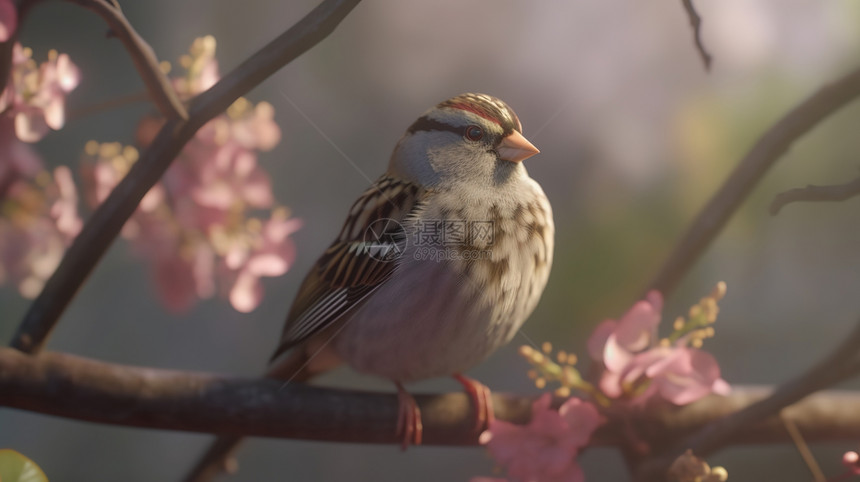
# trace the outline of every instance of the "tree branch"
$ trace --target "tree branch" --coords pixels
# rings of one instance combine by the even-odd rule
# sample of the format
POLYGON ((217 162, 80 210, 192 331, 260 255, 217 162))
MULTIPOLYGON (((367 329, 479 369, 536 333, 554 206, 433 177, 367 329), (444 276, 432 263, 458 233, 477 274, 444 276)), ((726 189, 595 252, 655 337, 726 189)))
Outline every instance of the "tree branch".
POLYGON ((789 112, 762 135, 753 147, 739 163, 729 177, 700 213, 677 244, 650 284, 651 288, 661 291, 665 295, 670 293, 725 225, 729 219, 768 170, 796 140, 816 126, 821 121, 853 100, 860 94, 860 68, 829 85, 823 87, 789 112))
POLYGON ((778 194, 774 199, 770 207, 770 215, 776 215, 787 204, 795 202, 835 202, 844 201, 853 197, 860 195, 860 177, 854 180, 844 184, 819 186, 815 185, 808 185, 804 188, 798 188, 789 190, 778 194))
POLYGON ((133 212, 144 195, 158 181, 172 161, 199 128, 269 76, 328 36, 353 8, 358 4, 359 0, 325 0, 295 25, 260 50, 224 77, 210 89, 191 100, 188 119, 174 118, 167 121, 147 150, 91 217, 65 254, 60 264, 26 314, 13 339, 12 346, 28 353, 34 353, 41 349, 60 316, 77 291, 133 212))
MULTIPOLYGON (((189 372, 122 366, 64 354, 48 352, 33 356, 8 348, 0 348, 0 405, 36 412, 91 422, 138 427, 196 432, 346 442, 398 444, 400 440, 395 434, 398 405, 396 394, 336 390, 299 384, 282 386, 281 382, 268 379, 248 379, 189 372)), ((741 388, 729 397, 710 397, 686 407, 668 407, 625 415, 625 421, 611 419, 594 436, 595 445, 619 445, 629 438, 630 425, 654 446, 686 435, 714 420, 753 404, 768 394, 767 388, 741 388)), ((784 411, 810 441, 848 441, 860 438, 860 393, 833 391, 812 396, 784 411)), ((423 416, 425 445, 477 445, 471 403, 463 392, 437 395, 416 395, 423 416)), ((733 443, 790 443, 791 439, 778 416, 770 416, 749 424, 734 435, 733 443)), ((530 416, 531 398, 494 394, 493 399, 496 415, 503 420, 524 424, 530 416)))
POLYGON ((152 48, 135 30, 123 14, 118 4, 103 0, 66 0, 82 6, 94 12, 103 18, 110 28, 110 33, 120 39, 128 52, 135 66, 149 93, 150 97, 165 118, 170 119, 174 118, 187 119, 188 113, 178 97, 168 77, 161 69, 157 58, 152 48))
MULTIPOLYGON (((792 405, 818 391, 857 375, 860 361, 860 321, 846 339, 829 355, 804 373, 776 388, 770 395, 747 406, 723 418, 715 420, 703 427, 700 431, 681 441, 672 443, 670 449, 662 453, 660 457, 646 462, 639 471, 644 480, 663 480, 665 472, 675 458, 688 449, 692 450, 697 456, 704 457, 725 446, 736 442, 738 434, 757 421, 777 417, 784 408, 792 405)), ((805 438, 813 427, 800 428, 805 438)))
POLYGON ((701 27, 702 21, 696 10, 691 0, 682 0, 682 3, 687 14, 693 31, 695 46, 702 60, 706 70, 710 70, 712 59, 711 55, 707 52, 701 39, 701 27))

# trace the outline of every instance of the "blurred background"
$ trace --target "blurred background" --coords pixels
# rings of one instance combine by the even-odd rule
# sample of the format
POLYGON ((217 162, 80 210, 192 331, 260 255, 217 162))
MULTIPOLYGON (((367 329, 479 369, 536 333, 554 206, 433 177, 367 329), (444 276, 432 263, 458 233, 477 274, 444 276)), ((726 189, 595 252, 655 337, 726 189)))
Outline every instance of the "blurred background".
MULTIPOLYGON (((118 363, 253 376, 262 372, 300 279, 339 229, 349 205, 369 184, 291 104, 292 100, 371 180, 384 170, 392 147, 407 126, 430 105, 467 90, 490 93, 508 101, 522 120, 525 133, 543 152, 526 163, 553 203, 557 228, 555 264, 544 298, 523 330, 529 338, 583 354, 586 336, 601 319, 620 316, 640 294, 683 230, 756 138, 785 112, 824 83, 856 67, 860 52, 860 4, 851 0, 701 0, 695 3, 703 19, 703 41, 714 57, 713 71, 703 70, 681 2, 614 0, 570 2, 413 1, 369 0, 360 4, 327 40, 271 77, 247 96, 253 101, 270 101, 284 136, 280 145, 260 158, 274 180, 276 198, 305 223, 294 236, 299 256, 286 276, 265 280, 267 297, 253 314, 238 314, 223 300, 204 301, 182 315, 168 313, 159 305, 148 271, 121 240, 115 243, 73 302, 50 341, 49 348, 118 363)), ((844 183, 858 174, 857 129, 860 107, 855 104, 839 112, 797 143, 772 170, 668 301, 664 315, 673 320, 721 279, 729 285, 715 336, 704 345, 720 362, 725 380, 739 384, 779 384, 819 358, 855 323, 860 312, 860 212, 857 200, 835 204, 795 204, 771 218, 766 209, 775 194, 797 186, 844 183)), ((0 408, 0 447, 14 448, 34 459, 54 481, 177 480, 209 442, 210 436, 95 425, 0 408)), ((241 451, 238 481, 281 480, 455 481, 492 473, 493 463, 482 449, 423 447, 401 453, 397 447, 253 439, 241 451)), ((152 0, 123 3, 125 14, 162 59, 175 62, 195 38, 211 33, 218 41, 217 56, 224 74, 308 12, 317 1, 152 0)), ((71 110, 144 90, 120 42, 105 38, 102 19, 67 2, 38 5, 23 27, 21 41, 43 60, 51 47, 68 53, 82 71, 82 83, 67 101, 71 110)), ((137 104, 77 119, 36 146, 50 165, 76 165, 86 140, 133 142, 138 119, 153 107, 137 104)), ((708 459, 727 468, 732 481, 809 480, 804 464, 792 446, 734 447, 708 459)), ((515 350, 527 340, 522 336, 470 373, 497 391, 536 393, 515 350)), ((612 449, 596 448, 580 457, 589 481, 627 481, 622 458, 612 449)), ((11 286, 0 287, 0 342, 7 343, 28 305, 11 286)), ((390 391, 391 384, 342 369, 323 378, 320 384, 390 391)), ((837 444, 813 447, 826 472, 836 474, 842 452, 857 447, 837 444)), ((413 386, 414 391, 459 391, 453 380, 435 380, 413 386)))

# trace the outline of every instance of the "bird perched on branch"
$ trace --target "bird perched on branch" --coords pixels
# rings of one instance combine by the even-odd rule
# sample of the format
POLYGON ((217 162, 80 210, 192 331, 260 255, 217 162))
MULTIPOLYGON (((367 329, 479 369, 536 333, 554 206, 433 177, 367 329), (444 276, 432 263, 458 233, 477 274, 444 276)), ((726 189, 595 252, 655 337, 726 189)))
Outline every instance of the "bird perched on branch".
MULTIPOLYGON (((421 443, 421 412, 402 384, 428 378, 451 375, 463 384, 476 407, 476 430, 480 430, 494 417, 488 387, 461 375, 511 339, 536 306, 546 284, 552 262, 554 228, 550 205, 540 186, 528 174, 522 161, 540 152, 523 136, 521 122, 505 102, 486 94, 463 94, 442 102, 419 117, 396 144, 387 171, 354 202, 340 233, 306 276, 293 303, 267 376, 288 381, 303 381, 345 362, 355 370, 393 380, 398 390, 399 406, 398 432, 404 446, 421 443)), ((208 480, 239 440, 221 438, 186 480, 208 480)))

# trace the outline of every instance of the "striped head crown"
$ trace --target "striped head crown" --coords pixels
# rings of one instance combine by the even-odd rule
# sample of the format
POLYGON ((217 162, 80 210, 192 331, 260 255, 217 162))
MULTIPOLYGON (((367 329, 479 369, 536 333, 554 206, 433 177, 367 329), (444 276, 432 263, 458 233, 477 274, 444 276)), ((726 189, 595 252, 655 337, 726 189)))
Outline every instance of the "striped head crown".
POLYGON ((438 104, 436 108, 451 108, 464 110, 496 123, 502 127, 504 136, 515 130, 521 133, 522 129, 521 123, 512 108, 503 101, 495 97, 486 94, 474 93, 462 94, 438 104))
POLYGON ((457 125, 457 119, 468 124, 468 120, 453 114, 458 111, 463 111, 471 113, 496 124, 500 127, 502 136, 506 136, 515 131, 522 133, 522 126, 516 114, 506 103, 495 97, 486 94, 474 93, 465 93, 442 102, 419 118, 407 131, 412 132, 427 130, 449 130, 456 133, 464 125, 457 125))

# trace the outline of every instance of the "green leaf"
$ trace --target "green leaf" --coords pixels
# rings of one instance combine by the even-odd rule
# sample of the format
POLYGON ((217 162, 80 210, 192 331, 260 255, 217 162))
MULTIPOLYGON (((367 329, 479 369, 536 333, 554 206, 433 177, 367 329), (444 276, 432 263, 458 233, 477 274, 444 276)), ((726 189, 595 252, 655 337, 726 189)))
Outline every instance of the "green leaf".
POLYGON ((31 460, 19 452, 9 449, 0 449, 0 482, 49 482, 43 471, 31 460))

